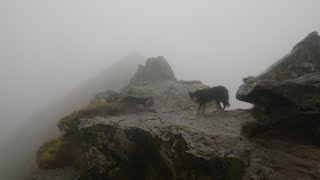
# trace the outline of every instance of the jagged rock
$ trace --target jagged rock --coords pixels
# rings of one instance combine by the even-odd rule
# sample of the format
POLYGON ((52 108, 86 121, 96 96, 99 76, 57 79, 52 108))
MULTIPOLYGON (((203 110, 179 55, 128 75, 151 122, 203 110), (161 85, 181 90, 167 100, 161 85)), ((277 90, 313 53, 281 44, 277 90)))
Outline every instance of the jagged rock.
POLYGON ((160 56, 156 58, 148 58, 145 66, 139 65, 138 71, 137 72, 131 80, 130 83, 132 84, 140 82, 151 82, 161 80, 167 80, 176 81, 176 79, 171 67, 165 59, 164 57, 160 56))
POLYGON ((319 84, 320 78, 319 74, 320 70, 320 38, 317 32, 313 32, 306 37, 306 38, 296 45, 290 53, 281 59, 257 77, 252 77, 244 78, 244 84, 239 87, 236 97, 239 100, 255 104, 254 105, 256 114, 259 121, 265 124, 271 124, 281 120, 290 118, 302 113, 306 115, 311 114, 318 114, 320 117, 320 93, 319 84))
POLYGON ((281 59, 275 63, 264 72, 260 74, 257 78, 260 80, 265 80, 265 79, 281 81, 293 78, 296 78, 303 75, 316 72, 320 72, 320 38, 317 32, 312 32, 304 39, 296 45, 294 46, 293 50, 281 59))

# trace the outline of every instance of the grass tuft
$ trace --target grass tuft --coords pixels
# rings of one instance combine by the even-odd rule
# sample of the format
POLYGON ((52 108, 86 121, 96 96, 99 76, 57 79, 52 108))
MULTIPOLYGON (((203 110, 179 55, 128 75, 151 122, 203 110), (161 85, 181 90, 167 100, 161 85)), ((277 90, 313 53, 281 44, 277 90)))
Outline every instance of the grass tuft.
POLYGON ((71 166, 79 170, 83 170, 86 169, 87 165, 87 159, 85 153, 85 152, 81 146, 78 139, 71 135, 63 135, 55 139, 54 139, 44 143, 39 149, 37 153, 37 164, 40 169, 50 169, 61 168, 69 166, 71 166))

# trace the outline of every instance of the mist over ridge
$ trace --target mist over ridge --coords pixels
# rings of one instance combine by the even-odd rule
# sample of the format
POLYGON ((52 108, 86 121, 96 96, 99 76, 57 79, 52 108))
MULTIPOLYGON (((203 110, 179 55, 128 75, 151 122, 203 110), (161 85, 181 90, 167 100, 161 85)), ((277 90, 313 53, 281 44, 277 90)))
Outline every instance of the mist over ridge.
MULTIPOLYGON (((0 134, 0 149, 5 149, 0 157, 9 159, 19 153, 23 147, 22 143, 29 143, 23 138, 19 139, 24 133, 23 129, 35 136, 47 131, 44 126, 49 127, 54 134, 56 119, 83 105, 87 102, 90 94, 108 88, 117 88, 131 78, 131 73, 123 75, 123 81, 107 86, 100 82, 106 82, 115 78, 101 76, 106 68, 111 74, 113 64, 132 52, 137 52, 141 54, 132 64, 127 64, 130 68, 125 70, 134 73, 139 63, 143 64, 148 57, 163 56, 170 64, 178 80, 199 80, 211 86, 224 85, 230 90, 231 109, 250 107, 249 105, 235 99, 236 90, 242 82, 242 78, 251 75, 257 75, 292 49, 292 47, 312 31, 319 31, 320 1, 314 0, 302 1, 298 0, 268 1, 243 0, 237 1, 199 1, 185 0, 171 1, 167 0, 161 1, 140 0, 136 1, 115 0, 105 1, 99 0, 92 2, 86 0, 50 1, 32 0, 28 1, 18 0, 0 1, 0 134), (33 129, 31 121, 35 119, 44 123, 36 128, 39 133, 32 134, 33 129), (56 103, 69 98, 73 100, 63 105, 56 103), (14 145, 6 147, 2 144, 11 144, 12 138, 16 138, 14 145), (99 75, 101 79, 90 79, 99 75), (76 94, 80 88, 82 93, 76 94), (86 87, 96 87, 91 90, 86 87)), ((13 169, 11 165, 0 164, 0 174, 13 169)), ((38 139, 47 139, 44 135, 38 139)), ((35 145, 31 148, 36 149, 35 145)), ((17 162, 12 164, 21 164, 17 162)))

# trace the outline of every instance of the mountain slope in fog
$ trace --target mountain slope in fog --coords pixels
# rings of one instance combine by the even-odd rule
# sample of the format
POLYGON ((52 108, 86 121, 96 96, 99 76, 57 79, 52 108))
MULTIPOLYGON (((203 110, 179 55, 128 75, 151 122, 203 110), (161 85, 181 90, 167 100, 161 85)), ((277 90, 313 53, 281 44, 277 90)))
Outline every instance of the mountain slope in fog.
POLYGON ((40 144, 52 137, 55 137, 57 131, 56 126, 57 121, 62 117, 75 110, 87 104, 96 93, 108 89, 112 89, 116 90, 121 88, 128 83, 135 72, 139 64, 144 63, 144 58, 137 54, 132 54, 122 59, 105 70, 95 77, 92 78, 83 83, 80 87, 73 89, 72 92, 59 101, 54 104, 47 106, 37 113, 34 113, 32 117, 28 117, 21 129, 13 136, 8 139, 0 148, 1 157, 0 162, 0 179, 20 179, 25 176, 25 173, 29 171, 32 164, 35 158, 35 154, 40 144))

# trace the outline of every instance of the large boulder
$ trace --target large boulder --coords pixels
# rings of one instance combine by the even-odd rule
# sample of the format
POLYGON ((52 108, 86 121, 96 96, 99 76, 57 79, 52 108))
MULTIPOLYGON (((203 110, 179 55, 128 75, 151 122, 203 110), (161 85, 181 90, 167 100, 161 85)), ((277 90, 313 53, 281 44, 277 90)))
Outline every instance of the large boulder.
POLYGON ((72 124, 87 150, 88 162, 88 171, 83 175, 85 179, 193 179, 208 179, 220 177, 218 179, 239 179, 244 175, 246 166, 247 156, 246 154, 248 149, 252 148, 252 144, 248 141, 241 138, 240 131, 240 124, 251 118, 250 114, 240 111, 221 112, 214 114, 209 117, 198 117, 189 111, 177 111, 179 112, 128 114, 116 116, 75 119, 72 124))
MULTIPOLYGON (((197 90, 209 87, 209 86, 203 84, 199 81, 177 81, 173 72, 170 66, 166 60, 161 56, 157 58, 149 58, 147 61, 145 66, 140 65, 136 73, 131 80, 129 85, 122 90, 122 94, 125 96, 131 96, 138 97, 142 98, 153 97, 154 101, 154 109, 159 112, 192 109, 196 109, 196 104, 192 102, 189 96, 189 92, 193 92, 197 90)), ((208 110, 215 110, 209 107, 208 110)))
POLYGON ((320 38, 317 32, 313 32, 306 37, 306 38, 296 45, 290 53, 271 66, 267 70, 256 77, 251 76, 244 79, 244 84, 239 87, 236 97, 239 100, 254 104, 258 120, 266 124, 277 122, 280 120, 285 119, 302 114, 306 117, 309 115, 320 115, 320 89, 319 85, 320 81, 320 38))

